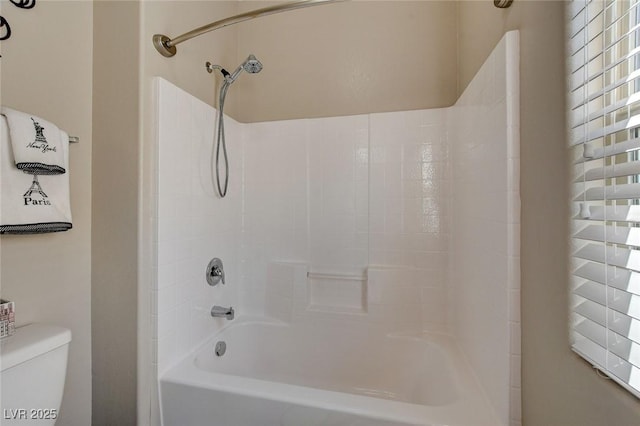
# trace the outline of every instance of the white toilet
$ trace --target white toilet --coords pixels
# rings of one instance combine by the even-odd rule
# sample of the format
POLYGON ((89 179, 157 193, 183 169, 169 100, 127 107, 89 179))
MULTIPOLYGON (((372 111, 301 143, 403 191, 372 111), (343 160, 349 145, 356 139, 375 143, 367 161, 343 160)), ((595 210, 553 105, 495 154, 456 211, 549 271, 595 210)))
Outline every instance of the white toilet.
POLYGON ((18 328, 13 336, 0 340, 0 366, 1 370, 0 381, 0 426, 16 425, 54 425, 59 414, 59 410, 63 395, 67 364, 68 347, 71 340, 71 333, 68 329, 56 326, 37 323, 18 328))

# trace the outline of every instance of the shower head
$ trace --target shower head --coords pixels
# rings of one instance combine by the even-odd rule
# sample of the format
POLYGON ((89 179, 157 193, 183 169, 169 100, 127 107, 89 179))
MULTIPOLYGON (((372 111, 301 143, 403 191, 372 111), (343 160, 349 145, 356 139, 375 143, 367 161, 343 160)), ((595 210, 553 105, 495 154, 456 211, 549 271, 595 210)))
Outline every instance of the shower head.
POLYGON ((248 58, 245 61, 242 66, 246 72, 251 73, 251 74, 258 73, 262 70, 263 66, 261 62, 258 60, 256 58, 253 54, 250 54, 248 58))
POLYGON ((241 72, 243 70, 251 74, 259 73, 263 67, 262 63, 251 53, 246 60, 242 64, 237 67, 235 71, 228 76, 225 77, 229 84, 233 83, 241 72))

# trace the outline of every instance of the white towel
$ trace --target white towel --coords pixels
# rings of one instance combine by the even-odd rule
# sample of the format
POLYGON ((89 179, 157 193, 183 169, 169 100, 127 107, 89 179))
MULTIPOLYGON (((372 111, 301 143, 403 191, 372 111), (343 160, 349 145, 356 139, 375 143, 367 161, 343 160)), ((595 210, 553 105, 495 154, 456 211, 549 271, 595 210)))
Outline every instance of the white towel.
MULTIPOLYGON (((12 145, 9 141, 9 132, 5 116, 0 119, 0 234, 24 234, 65 231, 72 228, 69 186, 69 172, 61 175, 38 175, 28 174, 16 168, 13 156, 12 145)), ((62 147, 63 165, 66 169, 68 162, 68 143, 62 147)))
POLYGON ((68 143, 68 135, 60 130, 57 126, 41 118, 2 106, 1 112, 6 118, 8 123, 15 163, 17 168, 28 173, 42 175, 61 174, 65 173, 64 158, 64 152, 68 143))

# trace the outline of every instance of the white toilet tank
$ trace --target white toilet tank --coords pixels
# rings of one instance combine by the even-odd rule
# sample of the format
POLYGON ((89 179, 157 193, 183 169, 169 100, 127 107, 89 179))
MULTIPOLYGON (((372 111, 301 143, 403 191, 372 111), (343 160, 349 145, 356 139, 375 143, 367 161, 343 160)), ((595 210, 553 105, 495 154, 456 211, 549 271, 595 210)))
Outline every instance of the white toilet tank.
POLYGON ((47 426, 55 424, 63 395, 67 364, 68 346, 71 339, 71 333, 68 329, 56 326, 43 324, 31 324, 17 329, 14 335, 0 341, 0 422, 0 426, 21 425, 30 425, 47 426))

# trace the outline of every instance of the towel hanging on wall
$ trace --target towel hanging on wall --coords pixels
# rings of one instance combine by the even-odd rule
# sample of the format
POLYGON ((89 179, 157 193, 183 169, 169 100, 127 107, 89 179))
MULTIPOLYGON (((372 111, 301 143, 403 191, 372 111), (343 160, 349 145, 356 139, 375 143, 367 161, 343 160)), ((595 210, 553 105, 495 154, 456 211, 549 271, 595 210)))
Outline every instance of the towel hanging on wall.
POLYGON ((69 141, 68 135, 53 124, 41 118, 3 106, 0 111, 7 119, 16 168, 25 172, 40 175, 65 174, 64 159, 64 147, 69 141))
MULTIPOLYGON (((72 228, 72 224, 70 204, 69 173, 65 173, 57 175, 42 175, 26 173, 16 167, 6 117, 0 117, 0 234, 28 234, 65 231, 72 228)), ((67 171, 68 165, 68 142, 61 144, 60 153, 62 157, 61 166, 67 171)))

